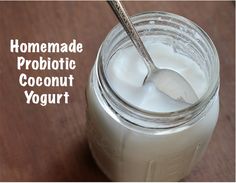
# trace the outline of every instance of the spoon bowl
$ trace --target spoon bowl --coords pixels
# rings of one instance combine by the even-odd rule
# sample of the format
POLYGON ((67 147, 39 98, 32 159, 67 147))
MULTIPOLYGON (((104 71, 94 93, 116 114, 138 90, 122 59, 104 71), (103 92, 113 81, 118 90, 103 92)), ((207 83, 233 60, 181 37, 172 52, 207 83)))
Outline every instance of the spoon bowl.
POLYGON ((172 70, 168 69, 154 69, 146 75, 145 80, 144 78, 143 85, 144 85, 148 83, 152 83, 158 90, 167 95, 173 99, 178 101, 183 102, 190 104, 192 104, 198 100, 198 98, 190 84, 186 81, 184 77, 178 73, 172 70))

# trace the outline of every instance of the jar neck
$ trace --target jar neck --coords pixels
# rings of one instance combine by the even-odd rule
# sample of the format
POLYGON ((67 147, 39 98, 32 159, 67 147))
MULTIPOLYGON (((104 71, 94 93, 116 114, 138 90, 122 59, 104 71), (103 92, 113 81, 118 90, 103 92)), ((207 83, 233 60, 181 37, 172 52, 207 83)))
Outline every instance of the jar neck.
MULTIPOLYGON (((182 110, 171 112, 165 112, 163 113, 146 111, 135 107, 125 101, 116 94, 110 86, 105 73, 110 58, 117 50, 130 44, 132 44, 120 25, 113 28, 106 38, 98 52, 97 60, 95 66, 95 71, 98 82, 99 89, 108 104, 122 119, 128 122, 144 128, 159 129, 173 128, 179 126, 192 123, 195 118, 199 117, 209 104, 211 100, 215 95, 218 89, 219 83, 219 62, 217 52, 212 42, 205 32, 199 27, 187 19, 176 15, 163 12, 148 12, 133 17, 132 20, 137 28, 138 31, 141 36, 145 33, 146 36, 145 30, 149 30, 149 34, 151 35, 153 29, 153 34, 157 34, 157 31, 162 32, 161 28, 163 28, 166 32, 166 27, 161 27, 170 22, 169 29, 172 31, 178 31, 175 25, 181 26, 185 26, 186 32, 190 38, 194 30, 198 35, 198 39, 191 45, 196 45, 194 49, 198 49, 198 53, 202 54, 201 57, 207 64, 203 67, 207 67, 206 71, 208 76, 208 80, 214 82, 209 82, 209 86, 206 92, 197 102, 182 110), (156 23, 158 27, 154 28, 152 22, 152 29, 150 29, 149 21, 158 20, 156 23)), ((176 37, 172 39, 180 39, 176 37)))

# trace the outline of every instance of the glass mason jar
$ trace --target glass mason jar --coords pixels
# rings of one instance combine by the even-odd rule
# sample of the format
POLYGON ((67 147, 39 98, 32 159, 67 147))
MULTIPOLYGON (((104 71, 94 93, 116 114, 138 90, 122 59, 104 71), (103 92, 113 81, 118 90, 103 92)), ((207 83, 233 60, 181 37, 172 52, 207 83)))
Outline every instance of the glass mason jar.
POLYGON ((106 72, 107 66, 112 55, 120 49, 132 44, 120 24, 115 26, 108 35, 102 44, 98 52, 95 64, 92 69, 86 91, 87 101, 87 132, 89 144, 92 154, 96 162, 103 172, 113 181, 176 181, 180 180, 190 173, 191 170, 200 158, 207 147, 209 141, 212 134, 218 118, 219 106, 219 61, 217 51, 211 40, 205 32, 198 26, 191 21, 183 17, 173 14, 165 12, 145 12, 132 17, 132 21, 143 40, 150 37, 154 40, 172 46, 177 53, 187 56, 197 63, 206 76, 208 85, 206 91, 200 99, 189 107, 178 111, 159 113, 142 110, 126 102, 115 93, 109 84, 106 72))

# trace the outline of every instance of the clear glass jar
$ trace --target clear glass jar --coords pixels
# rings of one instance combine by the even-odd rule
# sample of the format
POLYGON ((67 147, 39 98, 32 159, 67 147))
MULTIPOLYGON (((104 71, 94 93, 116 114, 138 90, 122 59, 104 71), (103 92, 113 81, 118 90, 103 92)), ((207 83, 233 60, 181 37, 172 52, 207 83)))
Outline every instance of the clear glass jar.
POLYGON ((201 98, 195 103, 189 107, 182 110, 165 113, 150 112, 136 108, 121 99, 112 89, 106 77, 106 73, 107 65, 112 55, 125 46, 132 44, 120 24, 112 29, 102 44, 98 52, 95 64, 91 72, 86 92, 87 100, 87 125, 89 146, 96 162, 103 172, 113 181, 178 181, 188 175, 193 167, 200 158, 206 148, 212 134, 218 118, 219 106, 219 98, 218 94, 219 86, 219 61, 217 52, 213 43, 206 33, 198 26, 186 18, 173 14, 165 12, 146 12, 135 16, 131 18, 143 40, 151 36, 164 44, 171 45, 178 53, 189 57, 198 64, 205 74, 207 78, 208 86, 207 90, 201 98), (145 121, 145 123, 140 123, 140 121, 145 121))

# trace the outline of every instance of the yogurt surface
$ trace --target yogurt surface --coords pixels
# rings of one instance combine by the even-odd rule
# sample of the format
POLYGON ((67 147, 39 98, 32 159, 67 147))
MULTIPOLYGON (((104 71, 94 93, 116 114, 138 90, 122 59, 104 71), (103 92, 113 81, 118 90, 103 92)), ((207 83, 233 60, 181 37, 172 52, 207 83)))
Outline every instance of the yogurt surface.
MULTIPOLYGON (((107 75, 108 81, 112 88, 123 100, 132 105, 138 108, 149 111, 156 112, 170 112, 180 110, 185 108, 191 105, 181 101, 174 100, 158 90, 152 83, 143 84, 144 79, 148 72, 145 64, 141 57, 134 46, 131 46, 126 48, 120 49, 110 60, 109 64, 107 68, 107 75)), ((144 43, 146 48, 153 60, 156 66, 160 68, 167 68, 175 71, 182 75, 190 84, 199 98, 204 94, 207 89, 208 82, 206 76, 200 68, 198 64, 188 57, 175 52, 172 47, 159 42, 145 41, 144 43)))

